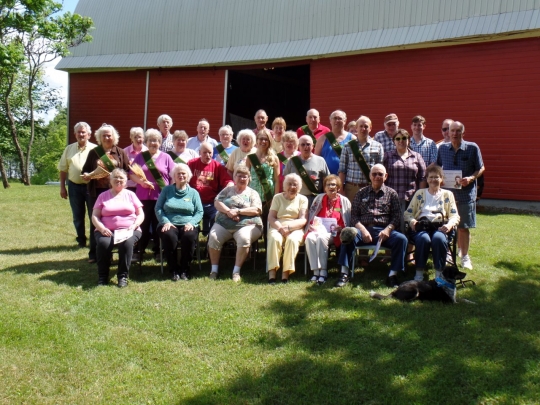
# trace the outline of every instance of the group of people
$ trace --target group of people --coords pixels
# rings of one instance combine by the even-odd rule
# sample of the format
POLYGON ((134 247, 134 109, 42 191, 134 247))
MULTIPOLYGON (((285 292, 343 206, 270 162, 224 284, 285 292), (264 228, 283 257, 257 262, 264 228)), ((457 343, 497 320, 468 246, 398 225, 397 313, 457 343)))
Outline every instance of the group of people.
POLYGON ((285 120, 278 116, 267 129, 268 117, 264 110, 257 111, 254 118, 257 128, 240 130, 235 141, 232 128, 226 124, 218 130, 219 142, 209 136, 210 124, 206 119, 199 120, 196 136, 189 138, 185 131, 171 131, 174 121, 166 114, 157 119, 158 129, 131 128, 131 145, 124 149, 117 147, 119 136, 114 126, 103 124, 95 133, 97 145, 90 142, 91 128, 83 121, 74 126, 76 142, 67 147, 60 160, 61 198, 69 198, 79 246, 86 246, 85 209, 91 214, 89 262, 98 264, 98 284, 108 284, 111 252, 116 244, 119 250, 118 287, 126 287, 131 260, 141 260, 152 237, 155 258, 164 252, 172 281, 189 280, 191 263, 200 232, 207 237, 212 279, 218 279, 220 254, 225 243, 234 238, 237 249, 232 279, 240 282, 240 270, 252 244, 263 235, 266 243, 268 282, 274 285, 281 268, 281 282, 286 283, 295 269, 295 259, 300 246, 304 243, 315 283, 324 284, 328 276, 327 262, 329 246, 339 248, 340 275, 336 287, 348 284, 352 258, 356 247, 380 243, 391 251, 388 285, 398 285, 398 272, 403 271, 409 243, 405 228, 415 245, 416 279, 422 279, 431 246, 436 273, 442 271, 446 260, 449 233, 458 225, 458 242, 463 267, 471 269, 469 229, 475 227, 476 182, 485 170, 478 145, 463 139, 465 129, 462 123, 447 119, 442 124, 443 139, 437 143, 425 136, 426 120, 421 115, 412 118, 411 133, 400 127, 396 114, 385 116, 383 130, 371 137, 372 121, 364 114, 348 125, 346 113, 338 109, 329 116, 330 128, 321 124, 318 110, 309 109, 305 124, 295 132, 286 130, 285 120), (346 227, 356 228, 354 243, 341 244, 340 233, 346 227), (460 178, 458 187, 443 189, 446 170, 460 178), (181 248, 181 261, 177 261, 176 247, 181 248))

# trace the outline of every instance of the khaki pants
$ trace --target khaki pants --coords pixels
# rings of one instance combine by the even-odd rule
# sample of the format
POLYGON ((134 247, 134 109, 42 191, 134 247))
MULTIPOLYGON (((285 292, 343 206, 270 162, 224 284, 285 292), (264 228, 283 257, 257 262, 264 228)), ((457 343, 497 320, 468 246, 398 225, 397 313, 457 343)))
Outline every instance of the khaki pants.
POLYGON ((267 250, 268 270, 275 270, 279 269, 279 261, 284 245, 283 260, 283 271, 295 272, 295 260, 304 235, 303 230, 295 230, 284 239, 282 235, 275 228, 269 228, 267 236, 268 241, 267 246, 267 250))
POLYGON ((356 194, 360 189, 364 187, 365 186, 358 186, 348 183, 346 183, 344 187, 344 194, 350 201, 352 203, 356 194))

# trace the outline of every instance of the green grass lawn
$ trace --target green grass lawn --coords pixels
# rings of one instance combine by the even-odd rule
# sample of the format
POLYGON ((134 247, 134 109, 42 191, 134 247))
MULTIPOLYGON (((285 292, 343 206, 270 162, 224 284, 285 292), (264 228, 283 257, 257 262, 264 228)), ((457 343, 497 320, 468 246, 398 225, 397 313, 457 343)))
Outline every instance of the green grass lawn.
POLYGON ((75 235, 68 202, 60 199, 57 186, 15 186, 0 193, 0 404, 384 404, 540 404, 540 218, 536 216, 487 213, 479 215, 471 250, 474 268, 467 277, 476 280, 477 286, 458 290, 458 295, 477 303, 450 305, 371 300, 368 291, 390 292, 383 284, 387 271, 383 264, 356 273, 353 284, 341 289, 334 289, 335 273, 324 287, 313 286, 305 281, 302 257, 292 283, 270 287, 266 283, 264 251, 259 253, 256 270, 250 262, 244 263, 242 283, 234 284, 230 279, 233 262, 228 259, 220 268, 222 278, 214 283, 208 279, 209 263, 205 261, 201 272, 194 266, 193 281, 172 283, 152 259, 144 263, 141 270, 132 267, 128 289, 116 289, 114 276, 109 287, 97 288, 97 268, 87 263, 87 251, 75 248, 75 235))

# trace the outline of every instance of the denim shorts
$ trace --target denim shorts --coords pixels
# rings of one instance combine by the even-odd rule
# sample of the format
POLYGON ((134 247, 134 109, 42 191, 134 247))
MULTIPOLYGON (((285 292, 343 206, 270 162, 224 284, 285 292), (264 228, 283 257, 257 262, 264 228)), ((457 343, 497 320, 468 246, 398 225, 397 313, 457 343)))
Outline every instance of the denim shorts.
POLYGON ((474 202, 471 203, 457 202, 458 213, 460 217, 460 222, 457 228, 461 229, 476 228, 476 203, 474 202))

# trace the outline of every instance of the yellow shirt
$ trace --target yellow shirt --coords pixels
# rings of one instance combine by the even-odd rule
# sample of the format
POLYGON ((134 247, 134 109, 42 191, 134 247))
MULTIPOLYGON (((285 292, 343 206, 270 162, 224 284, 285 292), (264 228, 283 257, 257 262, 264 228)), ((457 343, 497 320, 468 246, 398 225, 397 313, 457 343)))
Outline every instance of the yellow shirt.
POLYGON ((81 171, 86 161, 89 151, 98 146, 88 141, 84 148, 80 149, 78 144, 76 141, 75 143, 68 145, 64 151, 57 167, 59 171, 68 173, 68 179, 72 182, 78 184, 87 184, 81 177, 81 171))

